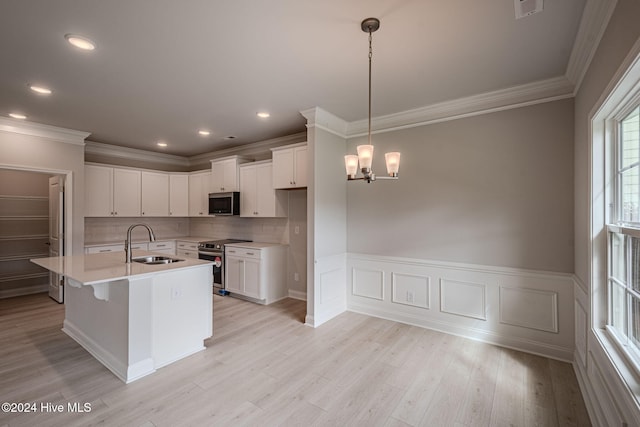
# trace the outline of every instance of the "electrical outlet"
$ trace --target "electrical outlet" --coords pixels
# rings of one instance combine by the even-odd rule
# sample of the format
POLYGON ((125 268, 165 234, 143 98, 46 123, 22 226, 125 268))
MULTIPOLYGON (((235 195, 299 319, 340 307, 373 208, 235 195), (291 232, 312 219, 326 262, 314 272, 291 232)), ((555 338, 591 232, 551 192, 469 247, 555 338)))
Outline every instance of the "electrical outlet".
POLYGON ((412 303, 414 302, 414 293, 411 291, 407 291, 407 302, 412 303))
POLYGON ((297 281, 295 282, 299 281, 299 273, 295 272, 297 273, 294 273, 294 281, 297 281))
POLYGON ((298 225, 297 224, 294 228, 294 234, 298 235, 300 231, 300 230, 298 225))

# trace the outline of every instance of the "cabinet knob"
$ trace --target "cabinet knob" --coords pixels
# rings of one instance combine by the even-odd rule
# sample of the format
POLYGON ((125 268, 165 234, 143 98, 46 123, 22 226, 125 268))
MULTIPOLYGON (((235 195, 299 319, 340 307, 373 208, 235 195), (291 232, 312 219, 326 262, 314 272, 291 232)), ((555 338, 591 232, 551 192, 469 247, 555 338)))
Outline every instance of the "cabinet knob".
POLYGON ((142 215, 145 215, 145 212, 142 212, 142 215))

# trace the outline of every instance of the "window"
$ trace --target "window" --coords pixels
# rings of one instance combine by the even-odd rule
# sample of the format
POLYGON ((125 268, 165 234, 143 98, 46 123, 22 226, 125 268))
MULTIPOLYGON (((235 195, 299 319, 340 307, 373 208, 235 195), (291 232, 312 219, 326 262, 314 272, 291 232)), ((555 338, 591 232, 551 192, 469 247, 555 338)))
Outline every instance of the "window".
POLYGON ((618 222, 634 224, 640 224, 640 194, 639 190, 640 168, 640 139, 639 128, 640 108, 636 107, 625 117, 620 122, 618 128, 618 154, 619 158, 618 163, 618 188, 621 190, 619 195, 620 201, 618 213, 618 222))
POLYGON ((608 225, 608 305, 607 328, 625 352, 640 367, 640 108, 636 103, 630 112, 623 113, 622 117, 615 120, 614 133, 615 166, 616 176, 612 218, 615 225, 608 225))

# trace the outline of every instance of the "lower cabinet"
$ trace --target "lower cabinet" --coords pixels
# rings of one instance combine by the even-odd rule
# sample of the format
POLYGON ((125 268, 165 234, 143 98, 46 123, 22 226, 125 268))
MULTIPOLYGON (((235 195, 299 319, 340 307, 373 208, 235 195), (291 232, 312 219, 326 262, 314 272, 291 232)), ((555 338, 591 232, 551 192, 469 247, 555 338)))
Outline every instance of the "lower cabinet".
POLYGON ((225 254, 225 281, 226 289, 233 295, 242 296, 263 304, 269 304, 288 296, 286 277, 286 263, 287 245, 244 244, 238 244, 226 245, 225 254))
POLYGON ((178 241, 176 242, 177 246, 177 251, 176 255, 182 257, 199 259, 198 252, 198 243, 189 241, 178 241))

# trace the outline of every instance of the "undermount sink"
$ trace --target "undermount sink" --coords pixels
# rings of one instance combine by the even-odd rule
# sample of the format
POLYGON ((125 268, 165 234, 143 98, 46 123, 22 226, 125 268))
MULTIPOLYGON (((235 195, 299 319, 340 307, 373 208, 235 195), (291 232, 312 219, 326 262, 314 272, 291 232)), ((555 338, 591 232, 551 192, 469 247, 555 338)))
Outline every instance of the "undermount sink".
POLYGON ((183 261, 185 260, 180 259, 163 256, 159 256, 153 255, 155 256, 148 256, 136 257, 131 260, 134 262, 145 264, 166 264, 183 261))

